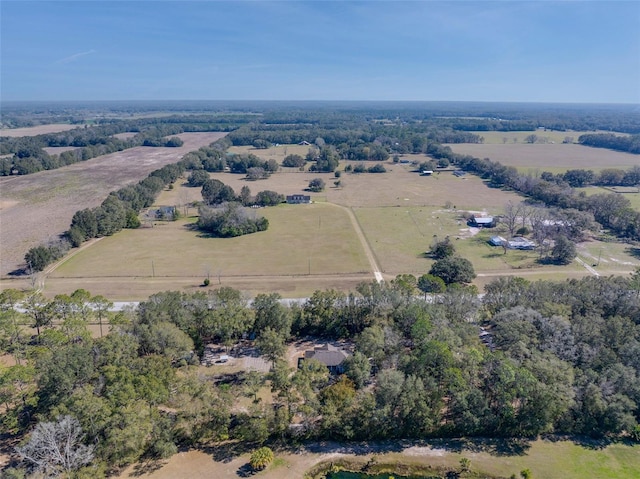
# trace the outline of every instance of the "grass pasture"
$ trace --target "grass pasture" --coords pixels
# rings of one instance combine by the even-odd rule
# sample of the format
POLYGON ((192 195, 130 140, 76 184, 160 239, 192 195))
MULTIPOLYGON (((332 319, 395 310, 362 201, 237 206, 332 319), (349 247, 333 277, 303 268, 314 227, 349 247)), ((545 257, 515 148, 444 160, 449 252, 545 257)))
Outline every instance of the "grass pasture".
POLYGON ((617 168, 626 169, 640 164, 640 155, 619 152, 601 148, 595 148, 574 144, 508 144, 453 144, 449 145, 455 153, 470 155, 480 158, 488 158, 508 166, 513 166, 523 173, 549 171, 555 173, 561 173, 569 169, 589 169, 595 171, 599 171, 605 168, 617 168))
POLYGON ((251 153, 265 160, 275 159, 280 165, 284 158, 289 155, 296 154, 305 157, 312 146, 306 145, 288 144, 284 145, 272 146, 266 149, 259 149, 252 146, 233 146, 228 149, 229 153, 238 153, 236 154, 251 153))
POLYGON ((489 246, 488 241, 491 236, 498 234, 508 236, 504 228, 485 229, 469 228, 459 211, 422 207, 383 207, 379 208, 358 208, 354 211, 383 272, 388 278, 403 273, 418 275, 426 273, 434 262, 424 255, 434 240, 442 240, 449 235, 454 243, 457 254, 470 260, 479 276, 479 285, 497 276, 507 274, 528 276, 535 275, 547 276, 551 279, 559 279, 568 275, 583 276, 587 273, 584 268, 576 263, 561 267, 549 267, 538 264, 538 253, 533 251, 507 250, 506 255, 502 248, 489 246), (481 279, 488 276, 488 280, 481 279))
POLYGON ((105 278, 105 286, 115 279, 119 283, 137 284, 140 279, 167 285, 166 289, 197 287, 206 276, 211 276, 212 285, 242 284, 248 292, 295 289, 296 277, 306 277, 299 287, 302 291, 289 291, 289 293, 309 293, 305 285, 316 276, 331 276, 338 284, 343 276, 357 275, 358 282, 371 277, 369 264, 347 213, 341 208, 326 204, 284 205, 256 210, 270 221, 270 226, 267 231, 235 238, 208 238, 188 227, 195 219, 184 219, 174 222, 157 222, 155 227, 124 231, 104 239, 69 259, 50 276, 49 284, 54 284, 61 278, 61 284, 84 278, 105 278), (289 286, 281 286, 273 277, 287 277, 289 286), (240 278, 250 282, 253 286, 236 282, 240 278))

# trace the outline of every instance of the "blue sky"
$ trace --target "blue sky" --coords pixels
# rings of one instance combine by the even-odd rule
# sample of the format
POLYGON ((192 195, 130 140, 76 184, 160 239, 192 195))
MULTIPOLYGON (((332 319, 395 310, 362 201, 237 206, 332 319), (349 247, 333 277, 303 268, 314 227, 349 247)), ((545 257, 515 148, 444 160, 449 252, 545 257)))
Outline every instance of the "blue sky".
POLYGON ((250 1, 54 1, 1 0, 1 100, 146 100, 161 99, 262 100, 421 100, 640 103, 640 2, 462 1, 360 1, 356 2, 250 1))

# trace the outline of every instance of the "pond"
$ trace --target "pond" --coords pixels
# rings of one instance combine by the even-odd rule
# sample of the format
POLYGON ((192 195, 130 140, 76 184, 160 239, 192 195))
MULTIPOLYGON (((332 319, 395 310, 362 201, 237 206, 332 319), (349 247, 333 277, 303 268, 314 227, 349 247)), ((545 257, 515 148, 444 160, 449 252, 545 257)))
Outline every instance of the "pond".
POLYGON ((351 472, 343 471, 338 472, 331 472, 327 474, 326 479, 441 479, 441 476, 404 476, 393 474, 386 473, 374 475, 370 475, 362 473, 351 472))

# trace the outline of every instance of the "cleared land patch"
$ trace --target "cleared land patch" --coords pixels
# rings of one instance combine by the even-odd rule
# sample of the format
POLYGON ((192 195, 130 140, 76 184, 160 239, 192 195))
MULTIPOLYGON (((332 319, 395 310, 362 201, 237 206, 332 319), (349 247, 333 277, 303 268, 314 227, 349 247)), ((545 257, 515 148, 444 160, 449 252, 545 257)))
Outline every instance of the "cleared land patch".
MULTIPOLYGON (((558 279, 569 275, 583 276, 588 273, 580 265, 573 263, 565 267, 551 266, 543 266, 537 263, 538 253, 533 251, 507 250, 506 255, 501 247, 491 247, 488 243, 489 237, 498 234, 506 235, 505 231, 499 228, 479 230, 467 226, 459 211, 425 207, 381 207, 377 208, 356 208, 354 211, 386 277, 391 278, 400 273, 426 274, 434 262, 424 254, 435 240, 442 240, 448 236, 454 243, 457 254, 470 260, 481 278, 510 274, 527 276, 532 274, 549 275, 558 279)), ((480 278, 479 285, 485 281, 480 278)))
POLYGON ((449 145, 455 153, 470 155, 480 158, 488 158, 506 165, 515 167, 522 171, 550 171, 555 173, 565 171, 569 169, 589 169, 597 171, 607 168, 628 168, 640 164, 640 156, 601 148, 595 148, 574 144, 451 144, 449 145))
POLYGON ((55 170, 45 171, 25 176, 0 178, 0 189, 3 200, 10 206, 0 209, 0 243, 2 250, 0 257, 0 274, 4 276, 21 266, 25 253, 32 247, 50 238, 56 237, 67 229, 75 212, 81 209, 100 205, 110 192, 128 184, 134 183, 144 178, 152 171, 165 165, 179 161, 185 153, 209 144, 225 135, 225 133, 211 132, 207 133, 184 133, 180 135, 185 144, 178 148, 161 148, 139 147, 99 157, 55 170))

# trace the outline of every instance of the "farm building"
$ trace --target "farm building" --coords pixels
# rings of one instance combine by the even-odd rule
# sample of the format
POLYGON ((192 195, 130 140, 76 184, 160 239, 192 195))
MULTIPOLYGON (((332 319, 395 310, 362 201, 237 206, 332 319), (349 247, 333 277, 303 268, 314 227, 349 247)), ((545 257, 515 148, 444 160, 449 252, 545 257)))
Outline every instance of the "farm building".
POLYGON ((507 247, 510 249, 528 250, 532 250, 536 247, 534 242, 523 237, 514 237, 507 241, 507 247))
POLYGON ((493 216, 473 215, 468 221, 468 225, 474 227, 483 227, 490 228, 495 227, 495 220, 493 216))
POLYGON ((300 142, 299 141, 298 145, 303 146, 308 146, 311 144, 308 141, 304 140, 300 142))
POLYGON ((287 195, 286 198, 286 202, 290 204, 301 204, 310 203, 312 198, 308 195, 296 194, 294 195, 287 195))
POLYGON ((488 242, 493 246, 499 246, 506 245, 508 241, 504 238, 500 236, 492 236, 488 242))
POLYGON ((433 171, 431 170, 422 170, 421 175, 424 176, 431 176, 433 173, 433 171))
POLYGON ((325 365, 332 374, 340 374, 344 373, 344 361, 350 356, 343 350, 328 344, 316 347, 312 350, 306 351, 304 358, 299 358, 298 363, 299 368, 304 360, 310 359, 314 359, 325 365))

